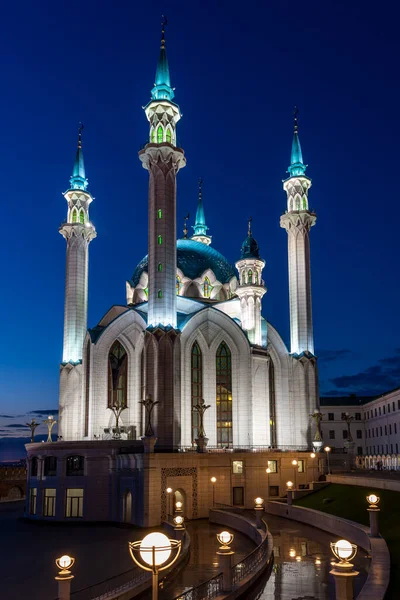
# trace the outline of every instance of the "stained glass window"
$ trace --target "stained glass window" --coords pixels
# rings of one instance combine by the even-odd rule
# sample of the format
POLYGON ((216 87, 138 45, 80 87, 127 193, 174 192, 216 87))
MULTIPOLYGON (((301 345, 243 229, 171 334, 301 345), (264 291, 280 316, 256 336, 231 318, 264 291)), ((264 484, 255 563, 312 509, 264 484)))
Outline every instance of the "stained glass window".
POLYGON ((77 211, 75 207, 72 212, 72 222, 75 223, 77 222, 77 211))
POLYGON ((80 222, 82 224, 86 223, 85 222, 85 215, 83 209, 82 209, 79 214, 80 222))
POLYGON ((158 263, 158 272, 162 272, 163 270, 163 268, 162 263, 158 263))
POLYGON ((156 136, 154 128, 151 133, 151 142, 154 143, 155 143, 156 139, 156 136))
POLYGON ((307 202, 306 198, 303 198, 303 210, 307 210, 307 202))
POLYGON ((221 447, 231 447, 233 442, 232 433, 232 383, 231 360, 231 353, 226 343, 222 342, 219 347, 216 354, 216 388, 217 422, 217 445, 221 447))
POLYGON ((203 295, 205 298, 209 298, 210 297, 213 286, 211 286, 210 281, 208 277, 205 277, 203 284, 203 295))
POLYGON ((258 271, 255 271, 255 284, 258 285, 259 283, 259 278, 258 271))
POLYGON ((171 131, 168 127, 166 134, 166 141, 170 143, 171 143, 171 131))
POLYGON ((159 245, 163 244, 162 243, 162 236, 160 235, 158 235, 158 240, 157 238, 158 244, 159 245))
POLYGON ((158 209, 158 218, 161 219, 162 217, 162 210, 160 209, 158 209))
POLYGON ((128 360, 126 351, 120 342, 116 341, 111 348, 108 359, 108 407, 116 406, 118 407, 127 406, 127 368, 128 360))
POLYGON ((163 141, 163 128, 160 126, 159 125, 157 132, 157 143, 162 143, 163 141))
POLYGON ((177 274, 176 279, 176 294, 179 295, 183 284, 182 285, 181 280, 179 276, 177 274))
POLYGON ((158 290, 158 298, 162 298, 163 296, 162 290, 158 290))
POLYGON ((252 284, 253 282, 253 273, 251 269, 249 269, 248 272, 248 284, 252 284))
POLYGON ((192 444, 198 436, 199 415, 197 411, 193 409, 193 406, 202 402, 202 397, 203 393, 202 386, 202 354, 199 346, 197 342, 195 342, 192 347, 191 358, 191 389, 192 411, 192 444))

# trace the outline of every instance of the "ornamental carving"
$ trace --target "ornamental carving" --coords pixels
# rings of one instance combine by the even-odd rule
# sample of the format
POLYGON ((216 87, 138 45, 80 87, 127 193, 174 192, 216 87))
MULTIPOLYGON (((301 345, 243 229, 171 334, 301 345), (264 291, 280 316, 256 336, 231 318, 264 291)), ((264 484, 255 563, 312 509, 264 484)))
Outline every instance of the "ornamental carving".
POLYGON ((192 518, 195 519, 198 515, 198 476, 196 467, 191 468, 161 468, 161 486, 162 490, 161 499, 161 519, 164 520, 167 518, 167 495, 166 491, 167 485, 167 477, 192 476, 192 518))

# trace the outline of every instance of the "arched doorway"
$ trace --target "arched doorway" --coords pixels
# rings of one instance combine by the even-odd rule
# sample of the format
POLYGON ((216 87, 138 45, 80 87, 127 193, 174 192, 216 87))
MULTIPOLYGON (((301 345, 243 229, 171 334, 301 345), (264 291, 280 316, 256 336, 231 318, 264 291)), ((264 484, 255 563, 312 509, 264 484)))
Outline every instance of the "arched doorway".
POLYGON ((132 521, 132 494, 130 490, 126 490, 124 495, 123 502, 123 521, 126 523, 131 523, 132 521))

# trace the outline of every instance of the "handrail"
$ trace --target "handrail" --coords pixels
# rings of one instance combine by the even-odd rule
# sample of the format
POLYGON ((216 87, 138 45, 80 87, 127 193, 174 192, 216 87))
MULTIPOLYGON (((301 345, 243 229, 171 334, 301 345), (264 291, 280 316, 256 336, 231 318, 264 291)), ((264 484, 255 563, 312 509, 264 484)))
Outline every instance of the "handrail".
POLYGON ((222 592, 222 573, 219 574, 210 579, 187 591, 183 592, 171 600, 213 600, 219 596, 222 592))

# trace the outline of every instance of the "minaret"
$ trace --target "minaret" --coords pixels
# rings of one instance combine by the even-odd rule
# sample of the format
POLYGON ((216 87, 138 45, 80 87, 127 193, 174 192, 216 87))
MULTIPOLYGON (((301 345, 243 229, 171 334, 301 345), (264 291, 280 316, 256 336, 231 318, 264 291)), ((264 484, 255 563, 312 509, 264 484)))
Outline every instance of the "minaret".
POLYGON ((175 329, 177 324, 176 305, 176 174, 186 163, 183 150, 177 147, 176 136, 176 125, 181 117, 179 106, 173 102, 174 92, 171 86, 165 43, 164 28, 166 21, 165 19, 162 26, 161 48, 156 73, 155 83, 151 93, 152 98, 145 108, 146 117, 150 123, 150 141, 143 150, 138 153, 143 165, 149 172, 148 221, 148 326, 171 326, 175 329))
POLYGON ((283 182, 283 187, 287 194, 287 210, 280 220, 281 227, 285 228, 288 234, 289 295, 290 309, 291 353, 299 355, 304 352, 314 353, 314 347, 312 317, 311 284, 309 232, 316 221, 316 214, 309 211, 308 198, 308 191, 311 186, 311 180, 305 175, 306 167, 303 160, 299 137, 297 119, 298 111, 295 107, 294 118, 294 133, 292 145, 291 162, 288 170, 290 177, 283 182))
POLYGON ((262 271, 265 265, 265 261, 260 256, 257 242, 252 235, 251 225, 252 219, 250 218, 248 222, 248 234, 241 247, 241 259, 235 264, 239 272, 239 284, 236 290, 236 293, 240 299, 241 316, 242 328, 246 330, 250 343, 257 345, 262 345, 261 318, 261 300, 267 290, 262 279, 262 271))
POLYGON ((82 135, 83 125, 80 125, 78 132, 78 144, 72 176, 70 180, 70 189, 63 193, 68 205, 67 219, 61 226, 59 230, 67 242, 65 299, 64 312, 64 323, 63 364, 82 362, 83 343, 87 328, 88 271, 88 246, 91 240, 97 235, 94 227, 89 220, 89 206, 93 199, 91 195, 87 190, 88 182, 85 176, 84 162, 82 148, 82 135))
POLYGON ((199 180, 199 191, 198 204, 196 214, 195 225, 193 226, 194 234, 191 239, 205 244, 210 246, 211 242, 211 236, 207 235, 208 228, 206 225, 202 196, 202 187, 203 181, 201 177, 199 180))

